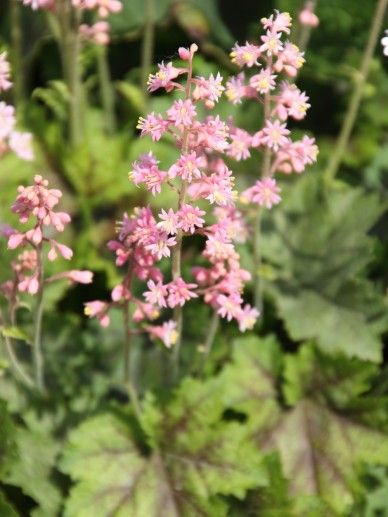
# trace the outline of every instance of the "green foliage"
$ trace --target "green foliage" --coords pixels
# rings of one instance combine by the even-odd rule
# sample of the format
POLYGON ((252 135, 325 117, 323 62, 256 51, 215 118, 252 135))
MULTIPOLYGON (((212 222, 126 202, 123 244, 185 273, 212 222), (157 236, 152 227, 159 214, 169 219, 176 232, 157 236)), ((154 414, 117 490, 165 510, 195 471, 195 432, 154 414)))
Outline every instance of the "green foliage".
POLYGON ((306 176, 298 181, 284 201, 283 210, 271 214, 271 220, 264 224, 263 257, 273 266, 275 281, 264 286, 274 298, 280 316, 284 321, 291 338, 297 340, 314 339, 325 352, 342 352, 348 355, 378 362, 381 358, 381 343, 379 336, 387 327, 387 306, 382 294, 365 277, 365 268, 373 258, 373 239, 366 233, 373 227, 385 208, 374 194, 366 195, 360 190, 342 185, 338 188, 326 187, 317 179, 306 176))
POLYGON ((220 422, 221 400, 217 393, 217 386, 212 381, 204 384, 187 378, 163 413, 156 409, 151 399, 147 400, 141 420, 151 450, 141 453, 127 419, 111 414, 100 415, 86 422, 71 434, 70 441, 61 464, 63 471, 69 474, 76 483, 66 504, 66 515, 105 515, 110 514, 139 516, 158 515, 162 510, 164 515, 224 515, 226 507, 219 495, 232 495, 242 499, 248 489, 267 482, 260 458, 246 439, 246 431, 240 424, 220 422))

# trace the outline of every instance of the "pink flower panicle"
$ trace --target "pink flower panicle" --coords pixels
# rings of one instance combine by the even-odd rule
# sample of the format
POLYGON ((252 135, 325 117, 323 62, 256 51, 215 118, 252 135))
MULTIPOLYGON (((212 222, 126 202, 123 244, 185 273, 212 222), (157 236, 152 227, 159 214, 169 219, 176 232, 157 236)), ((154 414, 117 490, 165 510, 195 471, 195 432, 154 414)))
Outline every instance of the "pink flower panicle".
MULTIPOLYGON (((293 83, 287 81, 287 76, 293 79, 305 62, 304 55, 299 48, 283 37, 290 34, 292 22, 289 14, 276 11, 270 17, 260 20, 265 32, 258 44, 250 43, 240 47, 237 43, 231 54, 232 61, 243 68, 259 67, 259 71, 247 79, 242 71, 226 83, 226 95, 233 104, 241 103, 244 98, 261 102, 265 107, 266 117, 262 128, 252 135, 236 127, 231 128, 231 142, 227 154, 238 161, 250 158, 250 148, 259 148, 265 155, 266 168, 263 172, 264 177, 242 193, 240 199, 245 203, 253 203, 269 209, 280 202, 280 189, 272 176, 278 172, 289 174, 293 172, 300 173, 317 159, 318 149, 313 138, 306 135, 299 140, 292 140, 291 133, 287 126, 289 119, 301 120, 305 117, 310 105, 308 96, 293 83)), ((304 9, 311 10, 309 23, 312 24, 312 6, 308 1, 304 9)))
MULTIPOLYGON (((42 256, 43 246, 47 245, 49 249, 47 256, 51 262, 58 257, 58 253, 64 258, 68 260, 72 259, 72 250, 67 246, 51 238, 52 230, 50 230, 50 237, 45 236, 45 228, 51 226, 61 233, 70 221, 70 216, 63 212, 53 211, 62 195, 58 189, 49 189, 47 180, 43 179, 40 175, 36 175, 32 186, 19 186, 17 198, 11 209, 19 216, 20 223, 25 224, 33 220, 32 228, 22 232, 9 227, 3 227, 0 234, 8 239, 8 248, 12 249, 30 247, 19 254, 16 260, 10 262, 13 273, 12 279, 0 285, 0 292, 8 299, 11 304, 18 304, 18 293, 27 293, 33 296, 43 287, 40 283, 42 264, 42 256)), ((93 274, 89 271, 71 270, 43 279, 43 282, 52 282, 66 279, 73 283, 87 284, 92 282, 93 274)))
MULTIPOLYGON (((116 264, 128 268, 120 285, 114 288, 110 302, 90 302, 86 307, 87 314, 98 318, 101 324, 107 325, 109 308, 116 306, 124 308, 131 302, 133 319, 139 326, 138 332, 145 332, 152 338, 161 339, 168 348, 178 339, 176 321, 168 321, 162 324, 152 325, 149 321, 159 317, 161 310, 170 310, 182 307, 191 300, 201 297, 223 318, 235 319, 242 331, 252 327, 258 316, 257 311, 244 304, 242 296, 244 285, 250 278, 250 274, 241 268, 239 256, 233 243, 242 241, 248 233, 241 214, 235 207, 238 196, 235 190, 233 173, 226 165, 223 156, 231 156, 237 159, 247 159, 253 138, 245 131, 211 114, 201 117, 199 103, 211 111, 225 90, 221 74, 192 77, 192 62, 198 46, 192 45, 189 49, 182 48, 177 51, 185 66, 177 67, 172 62, 158 64, 158 72, 149 76, 148 89, 152 92, 160 88, 183 94, 175 99, 165 113, 152 112, 139 119, 137 126, 143 136, 150 136, 153 141, 159 141, 167 132, 175 141, 180 156, 172 163, 162 165, 152 152, 141 155, 134 163, 129 177, 138 187, 142 186, 156 196, 166 189, 177 193, 179 199, 177 208, 167 207, 161 209, 156 218, 150 207, 137 208, 132 215, 125 215, 118 229, 118 237, 107 245, 116 255, 116 264), (196 235, 203 240, 202 260, 209 266, 194 267, 192 271, 195 281, 185 280, 176 270, 171 271, 170 279, 165 280, 158 262, 170 258, 181 239, 196 235), (143 297, 139 298, 132 293, 131 285, 134 278, 145 283, 143 297), (186 79, 186 86, 181 85, 183 75, 186 79)), ((260 54, 257 49, 247 44, 247 48, 236 47, 236 60, 249 66, 255 64, 260 54)), ((237 88, 241 77, 225 88, 237 88)), ((251 87, 254 96, 258 93, 251 87)))

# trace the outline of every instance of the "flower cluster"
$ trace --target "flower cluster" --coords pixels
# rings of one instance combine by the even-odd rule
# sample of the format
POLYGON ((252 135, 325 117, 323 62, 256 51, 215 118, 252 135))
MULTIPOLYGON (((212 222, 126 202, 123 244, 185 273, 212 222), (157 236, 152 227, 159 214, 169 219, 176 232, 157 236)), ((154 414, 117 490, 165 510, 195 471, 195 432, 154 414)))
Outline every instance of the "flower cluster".
POLYGON ((11 265, 14 274, 13 279, 6 282, 0 286, 1 293, 9 299, 15 298, 17 292, 27 292, 32 295, 36 294, 43 286, 42 282, 52 282, 58 280, 66 279, 72 282, 87 283, 92 282, 92 273, 88 271, 73 270, 50 277, 44 280, 42 271, 43 267, 42 257, 43 245, 47 244, 49 249, 47 256, 50 261, 54 261, 59 255, 68 260, 72 258, 72 249, 52 238, 53 229, 61 233, 70 221, 70 216, 64 212, 58 212, 54 210, 62 195, 61 191, 48 188, 48 181, 36 174, 33 186, 19 186, 16 200, 12 207, 12 211, 18 215, 20 223, 25 224, 33 220, 32 228, 22 232, 6 226, 1 229, 1 234, 8 239, 8 248, 12 249, 29 247, 23 251, 11 265), (49 236, 45 235, 45 229, 50 227, 49 236))
MULTIPOLYGON (((71 4, 73 7, 82 11, 95 11, 98 16, 103 19, 95 22, 94 24, 90 25, 83 23, 79 27, 79 32, 83 39, 90 41, 99 45, 106 45, 109 43, 110 39, 109 35, 110 27, 109 23, 104 20, 111 14, 119 13, 123 8, 121 0, 71 0, 71 4)), ((20 0, 25 5, 30 6, 33 10, 42 9, 50 10, 55 12, 57 7, 56 0, 20 0)))
MULTIPOLYGON (((304 55, 296 46, 282 37, 290 33, 292 21, 288 13, 276 13, 260 21, 266 33, 260 37, 260 44, 247 43, 241 46, 237 43, 231 51, 231 61, 241 68, 256 68, 260 70, 247 78, 242 71, 226 83, 226 95, 233 104, 241 103, 243 98, 255 99, 263 104, 264 118, 264 127, 252 135, 239 128, 232 130, 235 136, 228 150, 228 155, 237 160, 249 159, 251 148, 261 149, 263 153, 263 163, 262 178, 241 194, 241 200, 246 203, 251 203, 268 208, 280 202, 280 190, 273 176, 278 172, 289 174, 293 172, 300 173, 304 171, 306 166, 316 161, 318 150, 314 139, 306 135, 299 140, 292 140, 287 125, 288 119, 303 120, 310 105, 309 99, 288 77, 293 80, 304 63, 304 55)), ((307 3, 303 12, 301 23, 314 25, 312 5, 307 3), (311 17, 307 21, 307 11, 311 17)))
POLYGON ((116 264, 128 268, 123 281, 112 290, 111 302, 95 301, 87 303, 86 314, 97 317, 103 327, 109 324, 109 309, 113 306, 133 303, 133 318, 151 338, 160 338, 168 348, 180 337, 179 319, 175 318, 160 325, 152 325, 149 321, 159 316, 161 309, 179 310, 191 299, 201 297, 220 316, 228 320, 235 319, 241 331, 252 328, 258 316, 258 311, 243 303, 242 292, 246 281, 250 279, 250 273, 241 268, 234 242, 243 240, 247 233, 242 216, 235 206, 236 196, 233 173, 227 166, 222 155, 245 154, 245 132, 233 128, 219 117, 209 114, 201 119, 198 114, 200 102, 208 111, 214 107, 225 89, 221 74, 193 77, 192 64, 197 47, 194 43, 189 49, 180 48, 178 53, 185 66, 175 66, 172 62, 159 64, 157 72, 149 77, 148 88, 151 93, 159 89, 181 92, 182 97, 174 101, 164 114, 153 112, 139 119, 138 128, 143 136, 148 135, 156 142, 167 132, 175 141, 180 154, 176 161, 163 168, 153 152, 142 155, 133 165, 130 178, 136 185, 142 186, 155 197, 164 189, 172 189, 177 195, 177 209, 169 207, 156 214, 149 207, 136 209, 131 216, 125 215, 119 229, 118 238, 107 245, 116 255, 116 264), (192 268, 193 281, 182 277, 181 264, 182 240, 193 235, 203 238, 202 264, 192 268), (147 283, 141 300, 133 295, 131 285, 134 278, 147 283), (170 258, 172 265, 170 278, 166 280, 158 263, 165 257, 170 258), (178 80, 185 75, 183 84, 178 80))
MULTIPOLYGON (((16 121, 15 108, 11 105, 6 104, 4 101, 0 101, 0 157, 10 151, 15 152, 19 158, 30 162, 34 157, 32 147, 32 134, 25 132, 20 132, 15 129, 16 121)), ((11 71, 6 52, 0 53, 0 92, 8 90, 12 87, 12 83, 10 79, 11 71)))

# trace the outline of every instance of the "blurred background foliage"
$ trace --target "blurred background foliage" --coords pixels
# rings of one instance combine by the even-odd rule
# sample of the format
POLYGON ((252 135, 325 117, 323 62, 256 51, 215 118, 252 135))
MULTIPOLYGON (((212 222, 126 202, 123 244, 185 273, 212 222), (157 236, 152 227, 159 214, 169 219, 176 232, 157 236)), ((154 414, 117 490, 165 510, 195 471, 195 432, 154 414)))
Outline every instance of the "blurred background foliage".
MULTIPOLYGON (((157 401, 149 395, 140 424, 133 424, 133 415, 122 404, 128 397, 120 383, 122 334, 118 315, 113 315, 111 328, 105 332, 81 315, 84 301, 107 297, 120 276, 106 247, 123 212, 152 201, 127 179, 131 163, 152 144, 135 130, 138 117, 149 111, 162 111, 173 98, 161 92, 149 98, 143 88, 146 63, 141 53, 146 29, 154 34, 152 63, 177 59, 177 48, 195 41, 201 46, 194 72, 203 75, 218 71, 225 77, 236 71, 227 56, 233 43, 258 38, 259 20, 276 8, 296 15, 304 3, 299 0, 153 0, 124 0, 123 12, 111 17, 112 41, 107 49, 117 129, 109 133, 101 107, 101 74, 98 49, 88 44, 82 52, 84 142, 75 147, 69 146, 66 119, 69 93, 63 81, 59 54, 43 13, 21 8, 23 63, 21 71, 22 96, 11 98, 18 106, 19 123, 35 134, 36 163, 26 164, 10 154, 0 161, 0 222, 17 224, 9 209, 17 187, 40 171, 65 192, 63 206, 72 214, 73 224, 65 237, 75 251, 72 267, 93 269, 97 278, 93 286, 50 286, 46 299, 45 346, 50 397, 43 402, 17 389, 4 372, 0 379, 0 395, 8 404, 1 404, 0 449, 0 515, 54 516, 60 510, 71 479, 77 483, 66 505, 67 516, 114 515, 116 500, 106 509, 96 507, 99 496, 111 482, 129 482, 141 472, 133 502, 127 500, 117 515, 174 515, 171 500, 160 514, 161 494, 166 488, 161 472, 168 471, 172 485, 179 479, 188 505, 180 507, 180 515, 327 516, 331 515, 388 516, 388 419, 388 308, 386 291, 388 279, 388 63, 378 45, 364 89, 359 114, 338 176, 328 181, 324 174, 355 83, 376 0, 320 0, 316 6, 321 25, 311 35, 298 84, 310 97, 311 107, 305 120, 295 125, 295 133, 307 132, 316 137, 320 150, 318 163, 300 176, 282 178, 283 202, 264 217, 262 234, 264 313, 255 332, 241 338, 233 325, 222 325, 205 372, 206 381, 186 379, 172 398, 169 387, 167 352, 159 345, 139 340, 134 349, 134 377, 140 391, 155 390, 157 401), (221 442, 228 466, 220 462, 221 481, 211 468, 202 475, 213 488, 205 499, 194 471, 182 469, 177 457, 204 458, 215 463, 213 444, 221 442), (110 441, 119 443, 131 471, 119 463, 104 473, 110 441), (72 433, 67 452, 59 454, 70 429, 94 414, 72 433), (186 410, 191 414, 192 423, 178 423, 186 410), (85 492, 90 494, 90 506, 84 509, 85 492), (122 430, 130 421, 131 433, 122 430)), ((184 372, 196 374, 207 331, 209 310, 196 301, 185 308, 184 372)), ((234 107, 223 100, 216 109, 224 117, 232 115, 241 126, 252 132, 261 127, 260 107, 247 103, 234 107)), ((11 0, 0 0, 0 49, 12 49, 11 0)), ((259 169, 257 154, 250 159, 232 165, 239 186, 251 184, 259 169)), ((163 165, 172 163, 178 153, 168 139, 151 145, 163 165)), ((10 253, 0 241, 0 281, 7 278, 10 253)), ((183 251, 187 276, 201 243, 195 241, 183 251)), ((250 242, 239 247, 245 267, 252 269, 250 242)), ((158 207, 173 200, 167 191, 156 200, 158 207)), ((21 340, 18 344, 20 356, 29 352, 21 340)), ((63 267, 56 263, 49 266, 55 272, 63 267)), ((252 286, 248 286, 247 299, 252 299, 252 286)), ((24 317, 28 333, 28 306, 24 317)))

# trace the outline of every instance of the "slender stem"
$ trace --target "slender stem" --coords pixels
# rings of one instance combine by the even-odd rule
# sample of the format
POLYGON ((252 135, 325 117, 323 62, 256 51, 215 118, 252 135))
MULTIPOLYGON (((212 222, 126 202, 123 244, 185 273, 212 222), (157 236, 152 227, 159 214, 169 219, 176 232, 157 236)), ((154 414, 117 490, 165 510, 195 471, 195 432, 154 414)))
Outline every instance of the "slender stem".
MULTIPOLYGON (((262 211, 260 206, 258 205, 254 214, 253 231, 253 252, 254 274, 254 301, 256 309, 261 312, 263 308, 262 295, 262 284, 260 276, 261 262, 262 258, 261 251, 261 229, 262 211)), ((261 175, 262 178, 266 177, 270 174, 271 152, 267 146, 264 151, 261 175)), ((264 117, 264 123, 269 119, 271 106, 269 91, 264 97, 263 113, 264 117)), ((273 60, 269 59, 268 66, 270 68, 273 60)))
POLYGON ((123 318, 125 338, 124 339, 124 384, 127 388, 129 396, 131 402, 136 415, 139 418, 141 414, 141 408, 138 397, 137 391, 134 385, 132 380, 131 369, 131 339, 132 335, 130 327, 129 308, 129 302, 126 302, 123 307, 123 318))
MULTIPOLYGON (((176 329, 178 337, 174 347, 174 353, 173 357, 174 363, 174 371, 173 373, 175 380, 179 373, 179 360, 182 337, 183 323, 183 316, 182 307, 178 306, 174 310, 173 317, 176 324, 176 329)), ((172 251, 172 275, 174 280, 181 277, 181 260, 183 236, 183 232, 179 229, 176 235, 176 244, 172 251)), ((192 69, 192 60, 190 58, 187 82, 185 89, 185 98, 189 100, 191 93, 192 69)), ((187 182, 182 180, 181 188, 179 189, 178 205, 179 210, 185 202, 187 187, 187 182)), ((186 127, 183 133, 182 142, 182 153, 187 155, 188 149, 188 141, 189 133, 186 127)))
POLYGON ((24 81, 24 77, 23 70, 24 72, 22 53, 22 37, 20 9, 20 2, 17 0, 11 0, 10 3, 11 27, 11 32, 12 50, 11 54, 13 65, 13 83, 14 101, 19 110, 19 115, 21 115, 20 108, 24 102, 25 98, 24 81))
POLYGON ((200 372, 203 373, 207 360, 211 352, 212 348, 219 326, 219 321, 220 319, 216 311, 214 311, 211 319, 206 339, 202 358, 200 366, 200 372))
POLYGON ((97 45, 97 61, 101 100, 103 108, 105 121, 105 129, 108 135, 112 135, 116 128, 116 124, 114 107, 115 103, 115 94, 112 86, 109 65, 107 57, 107 48, 103 45, 97 45))
POLYGON ((69 92, 69 126, 70 140, 73 145, 77 145, 82 141, 83 135, 83 121, 82 98, 80 63, 80 56, 81 42, 79 32, 79 28, 81 17, 81 13, 79 9, 74 9, 67 0, 61 0, 58 4, 58 23, 60 27, 58 36, 64 74, 65 79, 69 92))
POLYGON ((36 299, 35 320, 35 325, 33 345, 33 360, 35 379, 36 386, 39 392, 44 392, 45 388, 44 381, 44 363, 42 351, 42 328, 43 306, 44 282, 44 272, 42 252, 42 243, 37 248, 37 278, 39 286, 36 299))
MULTIPOLYGON (((16 355, 11 341, 9 337, 8 337, 3 334, 5 344, 5 348, 8 356, 11 368, 16 376, 26 387, 31 388, 35 386, 33 379, 25 372, 16 355)), ((0 322, 2 325, 4 324, 2 316, 0 312, 0 322)))
MULTIPOLYGON (((308 45, 311 35, 313 27, 308 25, 304 25, 300 27, 300 30, 298 36, 297 46, 298 46, 300 51, 305 51, 308 45)), ((318 0, 311 0, 310 5, 311 8, 314 13, 318 0)))
POLYGON ((328 180, 335 178, 343 159, 358 112, 362 97, 364 88, 368 75, 373 55, 383 22, 388 0, 378 0, 374 17, 372 21, 369 37, 361 62, 360 69, 357 75, 356 82, 348 107, 334 151, 331 156, 325 175, 328 180))
POLYGON ((145 0, 145 19, 144 32, 142 44, 141 71, 142 89, 145 93, 147 90, 147 82, 151 67, 153 58, 154 42, 155 16, 155 0, 145 0))

